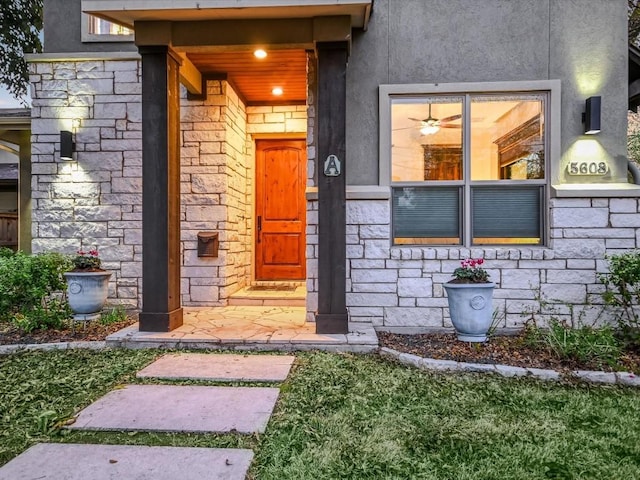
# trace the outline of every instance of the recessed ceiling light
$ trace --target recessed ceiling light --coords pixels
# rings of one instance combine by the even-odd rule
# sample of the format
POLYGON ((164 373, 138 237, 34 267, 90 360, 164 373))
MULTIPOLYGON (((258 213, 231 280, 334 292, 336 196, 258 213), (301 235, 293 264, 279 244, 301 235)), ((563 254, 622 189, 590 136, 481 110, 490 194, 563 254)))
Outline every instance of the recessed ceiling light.
POLYGON ((265 50, 261 49, 258 49, 254 51, 254 56, 259 59, 263 59, 267 57, 267 53, 265 50))
POLYGON ((278 96, 279 96, 283 94, 283 89, 280 87, 274 87, 272 90, 272 94, 278 96))

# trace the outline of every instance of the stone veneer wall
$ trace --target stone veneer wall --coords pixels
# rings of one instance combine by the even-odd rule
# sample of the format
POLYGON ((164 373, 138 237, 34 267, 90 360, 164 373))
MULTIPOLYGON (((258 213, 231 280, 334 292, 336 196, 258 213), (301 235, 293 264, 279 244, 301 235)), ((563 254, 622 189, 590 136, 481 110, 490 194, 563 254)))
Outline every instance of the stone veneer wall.
POLYGON ((207 306, 224 305, 229 295, 246 285, 251 265, 249 171, 245 146, 246 130, 246 107, 226 81, 207 81, 207 96, 205 100, 191 101, 186 99, 186 90, 182 88, 181 109, 181 133, 182 137, 181 158, 181 236, 183 252, 182 285, 182 303, 188 306, 207 306), (197 233, 214 231, 219 233, 219 253, 217 258, 197 256, 197 233))
MULTIPOLYGON (((306 271, 307 277, 306 288, 307 292, 306 299, 306 320, 314 323, 318 305, 318 205, 317 196, 308 195, 307 199, 306 256, 306 271)), ((316 189, 317 181, 315 166, 317 162, 317 131, 316 114, 317 100, 316 96, 317 86, 316 58, 313 52, 307 52, 307 158, 308 162, 307 181, 307 189, 310 193, 316 189)))
MULTIPOLYGON (((142 238, 141 68, 137 57, 132 59, 67 61, 44 60, 30 63, 33 105, 32 124, 33 252, 54 251, 73 253, 79 249, 98 247, 105 268, 114 273, 110 283, 110 300, 141 306, 142 238), (74 162, 61 162, 59 156, 59 131, 72 129, 74 119, 81 120, 76 132, 77 154, 74 162)), ((181 109, 181 189, 182 301, 184 305, 199 306, 223 305, 231 294, 252 281, 253 235, 254 143, 250 134, 306 132, 305 106, 247 107, 226 81, 209 81, 207 100, 189 101, 182 88, 181 109), (220 235, 220 249, 218 258, 197 258, 197 234, 201 231, 217 231, 220 235)))
POLYGON ((181 123, 183 142, 181 153, 182 168, 182 231, 183 257, 182 284, 183 304, 194 306, 224 305, 231 294, 249 284, 253 278, 253 234, 255 171, 255 136, 298 133, 304 135, 306 131, 306 106, 246 106, 227 81, 209 81, 207 99, 202 101, 187 101, 185 91, 181 102, 181 123), (197 253, 197 235, 199 231, 219 231, 220 249, 218 258, 198 258, 197 253))
MULTIPOLYGON (((137 59, 98 59, 86 61, 40 61, 29 64, 32 89, 32 144, 33 252, 52 251, 71 253, 98 246, 105 268, 115 272, 110 283, 110 300, 138 306, 141 290, 141 125, 140 66, 137 59), (72 129, 72 119, 81 120, 76 132, 76 162, 61 162, 59 156, 59 131, 72 129)), ((539 309, 538 294, 549 304, 540 319, 553 315, 572 321, 588 321, 599 315, 603 286, 597 282, 597 274, 606 270, 604 255, 640 247, 640 209, 637 198, 592 199, 553 199, 550 205, 552 248, 444 248, 390 247, 390 208, 388 200, 348 200, 347 252, 348 260, 347 300, 351 321, 367 321, 384 328, 417 328, 450 326, 442 287, 461 258, 483 256, 496 284, 494 307, 504 314, 502 326, 519 326, 525 319, 521 313, 539 309)), ((226 82, 208 82, 209 99, 201 102, 182 100, 182 182, 183 302, 187 305, 222 305, 229 294, 251 281, 252 245, 254 135, 307 131, 308 157, 308 187, 315 187, 315 63, 308 61, 309 95, 307 107, 246 107, 226 82), (196 233, 213 229, 222 233, 219 259, 198 259, 196 252, 196 233), (309 128, 303 126, 305 109, 309 128)), ((307 216, 307 319, 312 320, 317 307, 317 201, 309 200, 307 216)))
POLYGON ((98 247, 104 268, 114 272, 109 284, 110 298, 137 307, 140 294, 141 278, 141 104, 140 63, 133 58, 112 60, 98 58, 87 61, 42 61, 29 64, 32 100, 32 248, 34 252, 53 251, 73 253, 79 249, 98 247), (60 130, 72 130, 74 119, 80 119, 80 124, 76 131, 76 162, 62 162, 59 153, 60 130))
POLYGON ((605 290, 596 277, 608 269, 603 255, 618 253, 640 247, 640 207, 638 198, 605 198, 577 199, 551 199, 550 220, 552 248, 515 246, 502 248, 422 247, 390 247, 390 205, 388 200, 349 200, 347 212, 347 253, 348 259, 347 302, 351 321, 370 322, 379 327, 399 331, 451 326, 442 284, 451 279, 451 274, 462 258, 483 257, 491 278, 497 285, 494 295, 494 308, 498 309, 501 320, 499 327, 519 327, 536 311, 538 321, 547 321, 551 316, 575 323, 607 320, 607 310, 603 311, 601 293, 605 290), (545 304, 541 310, 540 298, 545 304))

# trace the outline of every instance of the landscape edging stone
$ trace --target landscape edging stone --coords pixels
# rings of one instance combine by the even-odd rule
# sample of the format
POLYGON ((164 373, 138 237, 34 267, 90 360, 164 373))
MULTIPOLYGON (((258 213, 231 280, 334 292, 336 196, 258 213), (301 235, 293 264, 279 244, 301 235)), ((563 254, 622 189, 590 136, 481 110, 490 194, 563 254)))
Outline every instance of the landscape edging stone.
POLYGON ((521 377, 528 376, 542 380, 560 381, 564 378, 575 379, 592 383, 617 384, 629 386, 640 387, 640 377, 630 372, 611 372, 579 370, 564 374, 551 369, 528 368, 499 364, 483 364, 426 358, 411 354, 401 352, 382 346, 378 351, 381 356, 394 359, 403 364, 412 366, 423 370, 480 373, 494 373, 506 377, 521 377))

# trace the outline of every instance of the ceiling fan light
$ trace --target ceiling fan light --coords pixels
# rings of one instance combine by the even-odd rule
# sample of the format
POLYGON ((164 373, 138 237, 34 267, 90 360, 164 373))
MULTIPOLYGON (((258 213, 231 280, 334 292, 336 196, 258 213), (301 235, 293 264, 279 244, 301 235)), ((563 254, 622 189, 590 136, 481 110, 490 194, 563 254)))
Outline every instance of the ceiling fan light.
POLYGON ((440 129, 441 128, 437 125, 431 124, 427 124, 423 126, 422 126, 419 132, 423 135, 431 135, 437 133, 440 129))

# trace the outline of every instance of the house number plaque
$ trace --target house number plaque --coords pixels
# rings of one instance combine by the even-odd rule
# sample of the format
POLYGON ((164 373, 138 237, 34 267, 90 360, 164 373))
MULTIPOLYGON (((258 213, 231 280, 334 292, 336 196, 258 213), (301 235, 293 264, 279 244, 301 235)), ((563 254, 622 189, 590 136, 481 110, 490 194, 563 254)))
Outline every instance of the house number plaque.
POLYGON ((340 176, 341 172, 341 163, 336 155, 329 155, 324 163, 324 175, 328 177, 335 177, 340 176))
POLYGON ((576 162, 570 162, 567 167, 568 175, 603 175, 608 173, 609 169, 608 164, 603 161, 598 162, 594 161, 580 161, 576 162))

